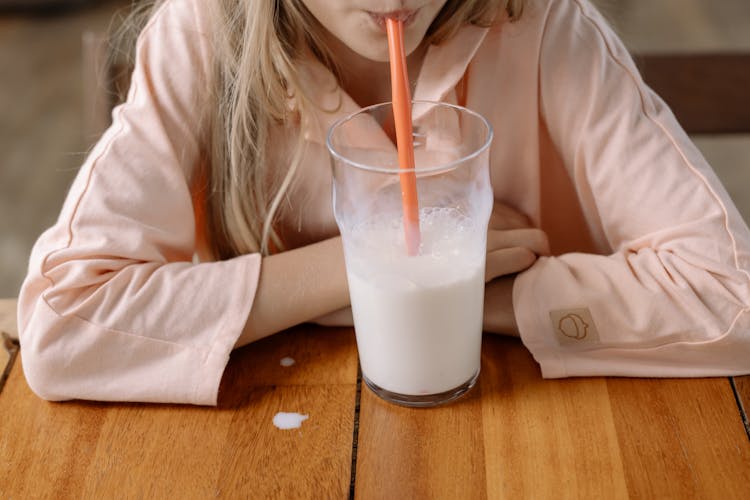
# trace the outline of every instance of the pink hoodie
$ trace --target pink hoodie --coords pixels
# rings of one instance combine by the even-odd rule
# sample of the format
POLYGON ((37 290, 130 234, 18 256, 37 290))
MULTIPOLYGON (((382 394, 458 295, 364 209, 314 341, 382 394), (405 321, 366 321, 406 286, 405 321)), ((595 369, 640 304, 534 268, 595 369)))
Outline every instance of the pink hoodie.
MULTIPOLYGON (((452 39, 428 50, 413 98, 460 103, 487 116, 496 131, 491 151, 491 172, 495 198, 522 211, 549 234, 554 256, 540 259, 516 279, 513 303, 523 342, 538 361, 545 377, 600 375, 649 376, 713 376, 750 373, 750 328, 748 279, 750 232, 717 178, 661 100, 643 82, 621 42, 587 0, 530 0, 521 21, 490 29, 465 27, 452 39)), ((206 244, 196 229, 192 199, 200 138, 198 108, 212 62, 201 0, 169 0, 146 27, 138 43, 136 67, 127 102, 115 110, 113 123, 89 156, 72 186, 57 223, 41 236, 34 248, 18 307, 24 371, 31 388, 42 397, 54 400, 71 398, 215 404, 222 371, 251 310, 261 264, 260 255, 247 255, 221 262, 192 262, 206 244)), ((306 89, 325 110, 343 103, 335 113, 318 112, 316 123, 303 130, 307 149, 288 205, 281 214, 281 229, 289 246, 301 246, 337 234, 331 206, 331 171, 323 137, 330 123, 359 107, 332 80, 332 75, 320 64, 310 60, 301 70, 306 89)), ((271 132, 280 165, 294 138, 279 126, 271 132)))

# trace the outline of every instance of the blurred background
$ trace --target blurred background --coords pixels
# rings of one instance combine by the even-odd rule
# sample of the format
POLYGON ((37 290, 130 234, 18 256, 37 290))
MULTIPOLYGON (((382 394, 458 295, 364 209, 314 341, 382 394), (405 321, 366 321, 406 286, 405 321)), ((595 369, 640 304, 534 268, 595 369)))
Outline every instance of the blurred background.
MULTIPOLYGON (((126 11, 131 2, 127 0, 0 0, 0 182, 0 297, 15 297, 25 274, 30 249, 38 235, 55 221, 68 188, 92 142, 90 123, 86 118, 93 103, 90 61, 84 65, 83 32, 105 33, 116 13, 126 11)), ((750 52, 750 0, 595 0, 632 52, 655 53, 750 52)), ((746 220, 750 220, 750 136, 742 135, 694 136, 696 142, 718 173, 746 220)))

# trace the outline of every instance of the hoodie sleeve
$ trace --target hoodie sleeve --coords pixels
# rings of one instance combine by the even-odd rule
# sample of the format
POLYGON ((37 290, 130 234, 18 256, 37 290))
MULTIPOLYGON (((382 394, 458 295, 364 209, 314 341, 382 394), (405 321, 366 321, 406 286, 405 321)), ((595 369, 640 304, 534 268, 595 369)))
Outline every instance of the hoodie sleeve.
POLYGON ((541 366, 545 377, 604 375, 673 377, 729 375, 750 373, 750 331, 748 273, 750 262, 750 232, 711 168, 685 134, 664 102, 645 85, 623 45, 587 0, 556 0, 549 3, 540 56, 540 102, 542 118, 573 182, 589 226, 598 228, 612 252, 608 255, 573 253, 541 259, 515 279, 514 306, 522 339, 541 366))
POLYGON ((199 114, 210 68, 209 49, 201 3, 194 0, 171 0, 165 3, 146 26, 138 40, 135 68, 127 101, 113 112, 113 124, 97 144, 76 177, 55 225, 42 234, 32 250, 28 273, 20 293, 18 314, 23 367, 28 383, 35 393, 48 400, 80 399, 215 404, 220 380, 231 350, 243 328, 252 305, 260 269, 260 256, 249 255, 222 262, 193 264, 196 247, 195 219, 189 185, 199 157, 202 118, 199 114))

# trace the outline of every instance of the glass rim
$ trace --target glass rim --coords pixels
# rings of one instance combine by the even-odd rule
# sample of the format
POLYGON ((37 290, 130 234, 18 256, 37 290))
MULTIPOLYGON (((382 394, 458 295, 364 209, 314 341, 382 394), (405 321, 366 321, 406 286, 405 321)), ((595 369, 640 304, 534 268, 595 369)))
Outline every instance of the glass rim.
POLYGON ((466 107, 438 101, 412 100, 412 105, 419 104, 437 105, 454 109, 478 118, 485 127, 487 132, 485 142, 472 152, 458 159, 433 167, 419 169, 415 168, 403 169, 398 166, 394 168, 379 167, 358 162, 345 157, 335 149, 332 143, 332 137, 335 129, 357 116, 378 108, 391 105, 393 101, 388 101, 368 106, 360 109, 336 120, 330 127, 326 136, 326 145, 329 152, 333 157, 355 168, 368 171, 387 174, 418 173, 438 173, 453 170, 460 164, 476 158, 489 148, 493 138, 494 132, 492 126, 484 116, 466 107))

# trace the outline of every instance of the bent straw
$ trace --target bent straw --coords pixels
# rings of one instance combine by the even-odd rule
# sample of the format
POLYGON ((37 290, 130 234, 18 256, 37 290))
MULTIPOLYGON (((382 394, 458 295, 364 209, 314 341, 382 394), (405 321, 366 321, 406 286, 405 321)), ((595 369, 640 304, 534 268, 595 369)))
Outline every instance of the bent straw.
POLYGON ((400 170, 408 170, 399 174, 400 178, 405 236, 408 255, 418 255, 420 243, 419 210, 417 193, 413 144, 413 134, 411 116, 411 101, 408 76, 403 38, 403 22, 387 17, 386 24, 388 39, 392 93, 392 103, 400 170))

